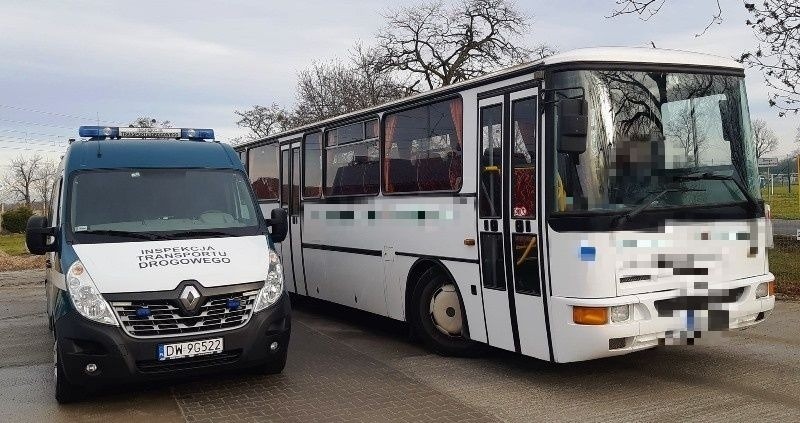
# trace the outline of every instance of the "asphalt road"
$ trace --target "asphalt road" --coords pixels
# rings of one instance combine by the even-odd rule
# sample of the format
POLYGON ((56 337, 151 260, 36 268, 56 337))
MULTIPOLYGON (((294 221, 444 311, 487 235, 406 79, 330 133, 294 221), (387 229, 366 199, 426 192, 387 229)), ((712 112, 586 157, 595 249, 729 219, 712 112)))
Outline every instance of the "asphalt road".
POLYGON ((527 421, 553 420, 604 421, 612 420, 647 421, 703 420, 710 421, 800 421, 800 303, 779 302, 775 312, 759 327, 702 341, 700 345, 664 347, 622 357, 575 364, 555 365, 495 350, 478 359, 443 358, 429 353, 407 338, 402 325, 316 302, 296 306, 289 361, 282 376, 221 375, 154 386, 124 386, 82 403, 59 407, 52 396, 51 340, 43 314, 44 301, 40 272, 0 273, 0 421, 154 421, 159 423, 189 421, 527 421))

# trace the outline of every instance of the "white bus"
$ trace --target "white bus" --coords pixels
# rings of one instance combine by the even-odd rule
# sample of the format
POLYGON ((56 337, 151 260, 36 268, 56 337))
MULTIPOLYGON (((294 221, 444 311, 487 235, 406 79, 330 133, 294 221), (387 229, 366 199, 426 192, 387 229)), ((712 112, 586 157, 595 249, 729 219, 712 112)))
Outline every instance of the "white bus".
POLYGON ((379 106, 306 126, 237 147, 264 211, 281 205, 289 210, 289 235, 280 246, 288 291, 408 322, 419 337, 432 349, 443 354, 467 354, 480 343, 555 362, 569 362, 622 354, 672 342, 690 343, 704 331, 742 328, 761 322, 774 306, 774 277, 767 268, 768 209, 760 198, 757 166, 741 64, 728 59, 689 52, 635 48, 601 48, 572 51, 379 106))

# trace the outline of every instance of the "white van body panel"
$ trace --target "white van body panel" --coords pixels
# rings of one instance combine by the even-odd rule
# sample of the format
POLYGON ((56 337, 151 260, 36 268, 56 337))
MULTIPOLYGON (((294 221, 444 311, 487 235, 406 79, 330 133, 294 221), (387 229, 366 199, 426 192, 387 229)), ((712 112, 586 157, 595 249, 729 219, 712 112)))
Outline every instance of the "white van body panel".
POLYGON ((269 245, 264 235, 255 236, 115 243, 79 244, 72 246, 101 293, 163 291, 175 289, 183 280, 195 280, 205 287, 220 286, 264 280, 267 274, 269 245))

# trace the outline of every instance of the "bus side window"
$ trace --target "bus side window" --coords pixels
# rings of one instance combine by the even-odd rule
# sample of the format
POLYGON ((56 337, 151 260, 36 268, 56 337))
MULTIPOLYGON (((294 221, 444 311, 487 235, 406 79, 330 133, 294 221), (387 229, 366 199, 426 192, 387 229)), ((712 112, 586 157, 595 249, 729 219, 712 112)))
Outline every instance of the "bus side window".
POLYGON ((357 123, 331 130, 326 133, 326 175, 325 196, 337 196, 377 194, 379 189, 380 167, 380 158, 377 134, 377 119, 372 121, 357 123))
POLYGON ((535 173, 536 167, 536 124, 537 120, 536 111, 536 102, 535 97, 513 101, 512 106, 513 123, 512 127, 513 143, 512 165, 513 171, 512 208, 513 218, 536 218, 535 201, 536 177, 535 173))
POLYGON ((303 198, 319 198, 322 193, 322 168, 321 155, 322 151, 321 144, 321 132, 316 132, 305 136, 303 143, 303 194, 303 198))
POLYGON ((266 200, 277 201, 279 194, 279 183, 278 158, 277 154, 278 144, 275 143, 250 149, 247 155, 248 161, 247 169, 252 187, 258 200, 266 200))
POLYGON ((501 218, 502 183, 502 104, 481 108, 481 148, 480 167, 480 199, 479 206, 481 218, 501 218))
POLYGON ((449 191, 454 192, 460 190, 462 181, 463 106, 460 98, 430 104, 413 109, 387 115, 384 126, 384 191, 388 193, 401 193, 435 191, 449 191))

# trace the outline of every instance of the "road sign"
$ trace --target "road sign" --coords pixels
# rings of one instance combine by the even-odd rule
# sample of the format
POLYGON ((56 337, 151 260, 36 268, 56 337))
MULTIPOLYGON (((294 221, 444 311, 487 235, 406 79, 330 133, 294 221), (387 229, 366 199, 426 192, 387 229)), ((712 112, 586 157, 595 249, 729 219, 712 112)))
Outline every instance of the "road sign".
POLYGON ((777 158, 762 157, 758 159, 758 166, 761 167, 773 167, 778 165, 778 158, 777 158))

